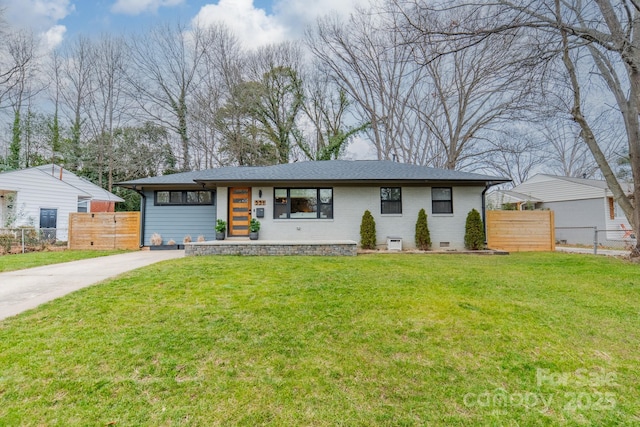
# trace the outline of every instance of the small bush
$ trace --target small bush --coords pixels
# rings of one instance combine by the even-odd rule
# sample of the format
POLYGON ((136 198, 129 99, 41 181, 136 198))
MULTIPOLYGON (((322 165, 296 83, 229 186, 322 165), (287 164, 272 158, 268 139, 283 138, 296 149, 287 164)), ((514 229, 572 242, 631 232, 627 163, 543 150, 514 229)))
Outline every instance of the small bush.
POLYGON ((12 245, 15 239, 14 235, 10 233, 5 233, 7 234, 0 234, 0 247, 3 251, 5 254, 9 254, 11 251, 12 245))
POLYGON ((474 209, 472 209, 467 216, 465 228, 465 247, 470 250, 478 250, 484 248, 485 237, 484 228, 481 217, 478 211, 474 209))
POLYGON ((151 244, 155 246, 158 246, 162 244, 162 237, 161 235, 157 233, 153 233, 153 234, 150 239, 151 244))
POLYGON ((167 243, 167 245, 173 246, 171 245, 176 245, 176 241, 174 239, 170 239, 167 243))
POLYGON ((183 240, 183 243, 191 243, 192 241, 192 239, 190 235, 186 235, 183 240))
POLYGON ((370 211, 366 210, 363 215, 360 229, 361 243, 361 247, 364 249, 375 249, 376 247, 377 239, 376 234, 375 221, 370 211))
POLYGON ((430 232, 428 226, 426 213, 424 209, 421 209, 418 214, 418 217, 415 228, 415 239, 416 247, 421 250, 426 250, 430 249, 431 245, 430 232))
POLYGON ((204 235, 199 235, 197 238, 197 242, 205 242, 205 238, 204 235))

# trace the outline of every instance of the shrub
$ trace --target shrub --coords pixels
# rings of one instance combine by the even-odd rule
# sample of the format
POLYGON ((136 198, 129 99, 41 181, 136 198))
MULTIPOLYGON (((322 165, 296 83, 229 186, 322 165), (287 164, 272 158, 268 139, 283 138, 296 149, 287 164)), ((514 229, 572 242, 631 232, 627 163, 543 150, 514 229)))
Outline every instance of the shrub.
POLYGON ((254 218, 253 217, 250 221, 249 228, 250 232, 258 232, 260 229, 261 224, 259 223, 261 222, 254 218))
POLYGON ((415 239, 416 247, 421 250, 426 250, 430 249, 431 245, 430 232, 428 226, 426 213, 424 209, 421 209, 418 214, 418 217, 415 228, 415 239))
POLYGON ((191 243, 192 241, 192 239, 190 235, 186 235, 183 240, 183 243, 191 243))
POLYGON ((205 238, 204 235, 199 235, 197 238, 197 242, 205 242, 205 238))
POLYGON ((226 221, 225 221, 221 219, 217 219, 215 227, 215 231, 218 232, 225 232, 226 228, 226 221))
POLYGON ((0 246, 5 254, 9 254, 11 251, 12 245, 15 239, 14 235, 10 233, 5 233, 7 234, 0 234, 0 246))
POLYGON ((176 245, 176 241, 174 239, 170 239, 167 243, 167 245, 173 246, 171 245, 176 245))
POLYGON ((155 246, 158 246, 162 244, 162 239, 161 235, 157 233, 153 233, 153 234, 150 239, 151 244, 155 246))
POLYGON ((466 248, 472 250, 484 249, 485 236, 484 229, 481 217, 478 211, 474 209, 472 209, 467 216, 465 228, 465 237, 464 239, 466 248))
POLYGON ((364 249, 375 249, 377 241, 376 234, 375 221, 370 211, 366 210, 363 215, 360 229, 361 243, 361 247, 364 249))

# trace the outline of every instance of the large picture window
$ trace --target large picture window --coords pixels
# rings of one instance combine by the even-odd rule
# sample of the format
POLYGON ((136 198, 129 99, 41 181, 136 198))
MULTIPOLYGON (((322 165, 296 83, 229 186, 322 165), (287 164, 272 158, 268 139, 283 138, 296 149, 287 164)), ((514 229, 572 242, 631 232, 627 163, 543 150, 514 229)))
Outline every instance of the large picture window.
POLYGON ((213 205, 213 197, 211 191, 155 191, 155 205, 213 205))
POLYGON ((329 188, 276 188, 274 191, 274 219, 333 219, 333 190, 329 188))
POLYGON ((380 189, 381 209, 381 214, 401 214, 402 210, 401 187, 383 187, 380 189))
POLYGON ((452 187, 432 187, 432 214, 453 214, 452 191, 452 187))

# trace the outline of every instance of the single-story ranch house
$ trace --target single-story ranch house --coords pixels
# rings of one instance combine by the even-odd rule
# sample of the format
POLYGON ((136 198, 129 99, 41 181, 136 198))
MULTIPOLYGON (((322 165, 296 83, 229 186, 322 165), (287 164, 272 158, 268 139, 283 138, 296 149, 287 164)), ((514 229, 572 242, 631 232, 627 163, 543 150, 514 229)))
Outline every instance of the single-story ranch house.
POLYGON ((417 216, 421 207, 426 210, 434 249, 446 248, 463 249, 466 217, 472 208, 484 213, 484 194, 490 186, 511 181, 507 178, 384 161, 357 161, 334 160, 302 162, 261 167, 226 167, 154 177, 122 182, 117 184, 141 193, 141 244, 147 247, 154 232, 160 234, 165 242, 171 239, 181 243, 186 235, 196 238, 201 235, 207 240, 214 240, 216 219, 227 221, 227 238, 247 238, 249 220, 256 217, 261 223, 260 240, 299 241, 346 239, 359 242, 361 218, 365 210, 370 210, 375 219, 378 245, 385 245, 389 236, 402 239, 404 248, 413 248, 417 216))

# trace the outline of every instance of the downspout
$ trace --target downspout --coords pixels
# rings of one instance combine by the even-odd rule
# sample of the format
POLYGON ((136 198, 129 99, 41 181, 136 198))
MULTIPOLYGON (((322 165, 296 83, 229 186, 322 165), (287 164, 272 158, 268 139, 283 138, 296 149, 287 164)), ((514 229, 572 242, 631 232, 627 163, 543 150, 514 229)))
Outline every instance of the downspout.
POLYGON ((144 193, 136 188, 135 184, 132 189, 136 192, 141 196, 141 202, 140 213, 141 217, 140 224, 140 239, 139 246, 140 248, 144 247, 144 234, 145 228, 146 206, 146 197, 144 193))

